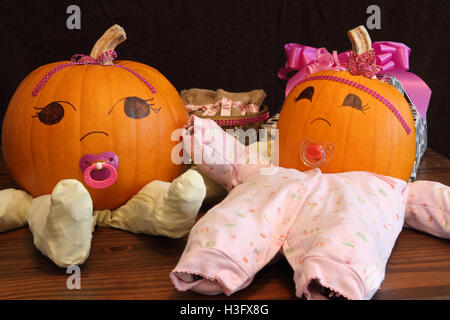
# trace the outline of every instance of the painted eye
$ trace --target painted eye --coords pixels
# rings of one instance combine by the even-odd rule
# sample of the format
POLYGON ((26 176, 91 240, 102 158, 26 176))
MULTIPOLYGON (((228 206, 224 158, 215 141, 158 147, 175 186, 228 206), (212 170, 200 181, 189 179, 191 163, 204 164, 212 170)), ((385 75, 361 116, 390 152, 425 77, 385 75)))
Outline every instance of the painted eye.
POLYGON ((112 112, 114 108, 119 102, 124 101, 123 106, 124 113, 129 117, 133 119, 142 119, 148 116, 152 110, 157 113, 159 112, 161 108, 153 108, 154 104, 147 102, 154 100, 152 98, 145 100, 135 96, 126 97, 121 99, 115 103, 108 113, 108 116, 112 112))
POLYGON ((296 102, 302 99, 307 99, 311 101, 312 103, 312 99, 314 94, 314 87, 311 86, 306 88, 295 98, 294 102, 296 102))
POLYGON ((134 119, 140 119, 144 118, 148 116, 150 112, 150 105, 144 100, 138 97, 126 97, 124 103, 124 111, 127 116, 134 119))
POLYGON ((357 95, 353 94, 348 94, 345 98, 343 102, 342 106, 346 106, 354 108, 361 111, 361 112, 365 113, 364 111, 368 109, 367 105, 363 106, 362 103, 362 101, 357 95))
POLYGON ((60 103, 67 103, 71 105, 70 103, 63 101, 55 101, 50 103, 46 106, 42 108, 38 107, 34 107, 35 110, 38 110, 36 114, 32 115, 32 119, 37 117, 43 124, 48 125, 52 125, 56 124, 60 122, 64 116, 64 109, 60 103))

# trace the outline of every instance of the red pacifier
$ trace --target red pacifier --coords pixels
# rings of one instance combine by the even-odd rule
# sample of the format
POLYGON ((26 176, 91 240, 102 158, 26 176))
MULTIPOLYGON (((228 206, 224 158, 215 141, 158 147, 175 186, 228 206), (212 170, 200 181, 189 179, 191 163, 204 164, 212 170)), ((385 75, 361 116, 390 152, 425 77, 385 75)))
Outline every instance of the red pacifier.
POLYGON ((118 175, 117 171, 118 165, 118 158, 116 154, 112 152, 105 152, 98 155, 88 154, 84 155, 80 160, 80 168, 83 172, 84 180, 88 186, 93 187, 91 188, 101 189, 109 187, 114 184, 117 179, 118 175))
POLYGON ((299 148, 299 156, 302 161, 306 166, 314 168, 318 168, 329 162, 332 157, 334 153, 335 149, 334 145, 330 143, 318 143, 313 141, 309 139, 305 139, 300 142, 299 148))

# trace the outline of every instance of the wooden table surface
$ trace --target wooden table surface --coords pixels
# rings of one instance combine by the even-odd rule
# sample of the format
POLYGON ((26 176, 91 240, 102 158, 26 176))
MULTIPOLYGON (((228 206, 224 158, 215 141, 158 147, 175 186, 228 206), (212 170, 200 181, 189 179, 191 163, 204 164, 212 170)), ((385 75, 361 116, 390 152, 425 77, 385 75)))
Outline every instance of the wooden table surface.
MULTIPOLYGON (((249 287, 229 297, 222 295, 211 297, 189 292, 182 293, 175 290, 168 276, 183 251, 187 237, 175 240, 166 238, 132 234, 127 232, 105 228, 95 228, 90 255, 86 262, 81 266, 81 290, 68 290, 66 283, 69 276, 64 269, 57 267, 34 247, 32 235, 27 227, 15 230, 0 234, 0 299, 192 299, 296 299, 293 279, 293 271, 284 259, 263 269, 257 274, 249 287)), ((404 229, 399 236, 387 265, 385 280, 373 299, 450 299, 450 241, 438 238, 418 232, 404 229)), ((450 186, 450 160, 428 149, 422 162, 418 179, 437 181, 450 186)), ((0 156, 0 190, 15 185, 0 156)))

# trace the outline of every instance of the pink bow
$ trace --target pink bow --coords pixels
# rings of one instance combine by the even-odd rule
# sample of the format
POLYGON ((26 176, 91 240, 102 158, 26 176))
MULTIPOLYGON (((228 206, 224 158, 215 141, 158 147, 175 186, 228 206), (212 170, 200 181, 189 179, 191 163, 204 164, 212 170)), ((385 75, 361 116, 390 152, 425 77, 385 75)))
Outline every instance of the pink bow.
POLYGON ((278 71, 278 77, 288 81, 286 88, 286 95, 306 76, 322 70, 336 70, 341 71, 345 70, 346 62, 348 59, 348 54, 344 53, 339 54, 339 56, 335 50, 331 55, 325 48, 319 48, 319 49, 295 43, 287 43, 284 47, 287 58, 285 66, 278 71), (288 80, 288 75, 291 72, 297 70, 297 73, 288 80))
POLYGON ((387 41, 375 42, 371 45, 375 52, 377 64, 381 66, 380 74, 389 74, 394 76, 398 79, 410 100, 415 106, 418 112, 423 119, 425 119, 432 91, 424 81, 418 76, 413 73, 409 72, 409 57, 411 50, 409 47, 402 43, 387 41))
POLYGON ((382 67, 376 64, 376 59, 374 50, 372 49, 362 54, 358 54, 352 51, 350 53, 347 64, 348 71, 353 75, 361 75, 368 78, 371 78, 379 72, 382 67))
POLYGON ((106 51, 99 56, 95 59, 92 57, 87 55, 81 54, 76 54, 72 56, 71 61, 78 64, 88 64, 109 65, 113 65, 112 61, 116 58, 117 58, 117 53, 113 50, 108 50, 110 51, 106 51))
MULTIPOLYGON (((409 72, 409 56, 411 49, 402 43, 386 41, 382 42, 374 42, 372 46, 375 56, 375 61, 379 68, 378 75, 385 74, 389 74, 394 76, 399 80, 411 102, 415 105, 421 117, 425 119, 428 106, 431 94, 431 90, 421 78, 414 74, 409 72)), ((284 46, 287 58, 285 66, 278 70, 278 77, 285 80, 288 80, 285 92, 286 96, 299 82, 312 72, 317 72, 321 70, 343 70, 342 68, 348 67, 349 59, 351 51, 344 52, 339 54, 333 53, 332 57, 323 47, 319 49, 295 43, 289 43, 284 46), (293 71, 299 71, 289 79, 288 74, 293 71)), ((371 64, 372 67, 368 67, 367 63, 360 66, 361 70, 355 72, 362 75, 366 69, 366 77, 371 72, 375 75, 378 68, 371 64)), ((367 56, 364 58, 371 58, 367 56)))
POLYGON ((345 64, 343 67, 340 62, 336 50, 331 54, 324 48, 318 48, 314 60, 312 63, 306 66, 306 75, 310 75, 317 72, 324 70, 336 70, 341 71, 345 70, 345 64))

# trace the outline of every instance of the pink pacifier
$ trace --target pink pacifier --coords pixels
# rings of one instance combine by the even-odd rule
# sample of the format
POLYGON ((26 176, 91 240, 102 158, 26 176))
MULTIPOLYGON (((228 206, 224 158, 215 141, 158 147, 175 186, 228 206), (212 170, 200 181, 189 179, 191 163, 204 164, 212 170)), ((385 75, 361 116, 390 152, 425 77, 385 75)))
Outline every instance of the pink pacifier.
POLYGON ((117 179, 118 175, 117 171, 118 165, 118 158, 116 154, 112 152, 105 152, 98 155, 88 154, 84 155, 80 160, 79 164, 84 176, 84 180, 88 186, 93 187, 91 188, 101 189, 109 187, 114 184, 117 179))
POLYGON ((318 143, 309 139, 305 139, 301 141, 299 147, 299 154, 302 161, 306 166, 314 168, 318 168, 329 162, 332 157, 335 149, 332 143, 318 143))

